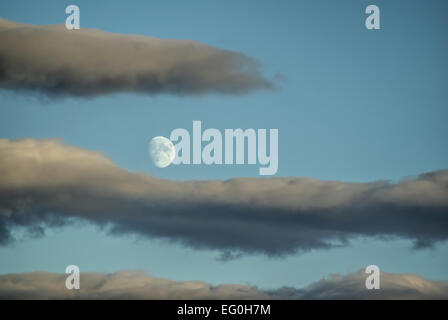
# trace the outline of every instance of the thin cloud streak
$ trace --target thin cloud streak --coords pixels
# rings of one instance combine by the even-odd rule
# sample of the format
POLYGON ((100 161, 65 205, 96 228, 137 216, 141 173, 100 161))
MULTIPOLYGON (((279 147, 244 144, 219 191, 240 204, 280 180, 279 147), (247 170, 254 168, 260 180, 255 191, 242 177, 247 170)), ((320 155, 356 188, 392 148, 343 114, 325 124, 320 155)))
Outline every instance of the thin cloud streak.
POLYGON ((45 272, 38 272, 0 275, 0 299, 130 299, 212 299, 221 300, 235 299, 239 300, 250 299, 268 300, 273 299, 304 299, 308 300, 323 299, 448 299, 448 281, 432 281, 416 275, 381 272, 381 288, 377 290, 367 290, 365 286, 366 274, 362 271, 343 276, 339 275, 332 275, 301 289, 286 287, 273 290, 263 290, 255 286, 232 284, 224 284, 215 286, 202 281, 176 281, 160 278, 156 278, 142 272, 124 271, 111 274, 80 272, 80 290, 66 290, 65 281, 68 275, 45 272))

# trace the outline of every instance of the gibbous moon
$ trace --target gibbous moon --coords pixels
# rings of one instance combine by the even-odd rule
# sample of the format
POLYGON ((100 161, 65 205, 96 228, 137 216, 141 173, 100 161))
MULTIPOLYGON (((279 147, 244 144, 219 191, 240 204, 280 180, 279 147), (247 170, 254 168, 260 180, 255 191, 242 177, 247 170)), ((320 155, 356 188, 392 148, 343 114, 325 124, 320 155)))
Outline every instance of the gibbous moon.
POLYGON ((175 148, 173 144, 169 139, 162 136, 159 136, 152 138, 149 144, 149 152, 151 159, 156 166, 160 168, 166 167, 170 165, 174 159, 175 155, 175 148))

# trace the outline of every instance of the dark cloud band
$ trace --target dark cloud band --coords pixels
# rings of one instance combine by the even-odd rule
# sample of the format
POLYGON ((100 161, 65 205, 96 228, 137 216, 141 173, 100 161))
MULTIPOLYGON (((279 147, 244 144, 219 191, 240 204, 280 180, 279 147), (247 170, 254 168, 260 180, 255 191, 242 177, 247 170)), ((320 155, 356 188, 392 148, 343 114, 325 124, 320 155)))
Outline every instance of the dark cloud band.
POLYGON ((11 240, 11 229, 17 226, 32 227, 35 232, 40 230, 39 226, 65 224, 77 218, 106 226, 111 233, 130 233, 174 240, 193 247, 219 249, 223 251, 261 253, 280 255, 315 248, 328 248, 345 244, 352 238, 360 236, 389 236, 414 240, 417 246, 423 247, 448 238, 448 170, 422 174, 415 179, 394 183, 383 181, 368 183, 349 183, 302 178, 242 178, 223 181, 218 180, 181 182, 160 179, 122 169, 102 154, 67 145, 55 140, 16 140, 0 139, 0 238, 4 244, 11 240))
POLYGON ((275 84, 261 75, 259 62, 240 53, 215 48, 199 42, 184 40, 167 40, 144 36, 114 34, 92 29, 68 30, 63 25, 39 26, 20 24, 0 19, 0 86, 4 88, 42 92, 54 96, 93 96, 119 92, 134 92, 146 94, 164 93, 182 95, 196 95, 209 93, 240 94, 259 89, 273 89, 275 84))

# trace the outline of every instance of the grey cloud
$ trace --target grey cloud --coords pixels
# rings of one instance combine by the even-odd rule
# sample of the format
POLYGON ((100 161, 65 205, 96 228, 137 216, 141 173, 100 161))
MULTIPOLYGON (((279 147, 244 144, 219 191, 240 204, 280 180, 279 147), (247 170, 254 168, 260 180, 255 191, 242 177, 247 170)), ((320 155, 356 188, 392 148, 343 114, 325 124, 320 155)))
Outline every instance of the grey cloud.
POLYGON ((79 219, 102 226, 112 234, 128 233, 171 240, 196 248, 218 249, 222 252, 224 261, 241 253, 262 253, 270 255, 282 255, 305 250, 345 245, 353 238, 363 236, 399 237, 413 240, 417 247, 428 246, 448 239, 448 170, 420 174, 416 179, 393 183, 382 181, 367 183, 350 183, 302 178, 241 178, 224 181, 217 180, 199 181, 170 181, 124 170, 100 153, 71 146, 55 140, 40 140, 32 139, 16 140, 0 139, 0 239, 4 245, 12 240, 11 230, 16 227, 32 228, 36 231, 49 225, 63 225, 79 219))
POLYGON ((44 272, 0 275, 0 299, 233 299, 266 299, 268 295, 251 287, 233 284, 214 286, 201 281, 174 281, 150 276, 142 272, 128 272, 124 271, 111 274, 91 273, 80 272, 80 290, 66 290, 65 281, 68 275, 44 272))
POLYGON ((399 274, 383 272, 380 273, 380 289, 367 290, 365 284, 366 279, 368 276, 362 269, 360 271, 343 276, 336 274, 313 283, 307 287, 302 289, 297 289, 285 287, 268 292, 271 298, 276 299, 305 299, 303 300, 334 299, 340 300, 353 299, 365 300, 372 299, 448 299, 448 281, 434 281, 423 278, 417 275, 407 274, 399 274))
POLYGON ((201 281, 174 281, 166 279, 153 277, 142 272, 125 271, 109 274, 81 272, 79 290, 67 290, 65 286, 66 274, 40 272, 0 275, 0 299, 242 299, 376 299, 448 299, 448 281, 431 281, 415 275, 385 273, 381 272, 381 290, 367 290, 365 286, 366 275, 362 271, 344 276, 334 275, 314 283, 303 289, 284 287, 274 290, 263 290, 254 286, 231 284, 224 284, 215 286, 201 281))
POLYGON ((40 26, 21 24, 0 19, 0 86, 6 88, 42 92, 51 96, 93 96, 118 92, 134 92, 146 94, 164 93, 182 95, 196 95, 209 93, 240 94, 259 89, 275 89, 274 83, 262 76, 259 62, 240 53, 220 49, 198 42, 186 40, 170 40, 144 36, 115 34, 92 29, 66 30, 65 25, 40 26))

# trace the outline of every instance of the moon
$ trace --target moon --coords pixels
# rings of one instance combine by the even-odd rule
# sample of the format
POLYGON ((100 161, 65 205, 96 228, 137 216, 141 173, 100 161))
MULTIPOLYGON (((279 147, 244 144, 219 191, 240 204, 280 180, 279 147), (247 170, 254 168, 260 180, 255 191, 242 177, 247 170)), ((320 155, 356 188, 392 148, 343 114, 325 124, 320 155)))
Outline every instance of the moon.
POLYGON ((149 144, 149 151, 150 157, 152 161, 156 166, 160 168, 164 168, 170 165, 174 159, 175 155, 175 148, 173 144, 169 139, 162 136, 159 136, 152 138, 149 144))

